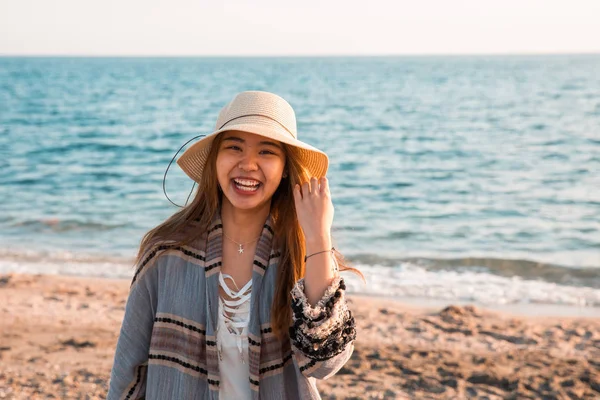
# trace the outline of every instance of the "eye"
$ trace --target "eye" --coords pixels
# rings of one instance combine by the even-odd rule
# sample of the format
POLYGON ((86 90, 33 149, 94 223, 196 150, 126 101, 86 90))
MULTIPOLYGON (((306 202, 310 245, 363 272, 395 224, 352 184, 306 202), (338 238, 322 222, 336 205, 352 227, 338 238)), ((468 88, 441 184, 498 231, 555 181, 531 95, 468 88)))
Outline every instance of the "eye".
POLYGON ((239 146, 233 145, 231 146, 225 148, 227 149, 238 150, 242 150, 241 149, 239 146))
POLYGON ((263 150, 259 153, 263 154, 272 155, 276 155, 276 153, 269 150, 263 150))

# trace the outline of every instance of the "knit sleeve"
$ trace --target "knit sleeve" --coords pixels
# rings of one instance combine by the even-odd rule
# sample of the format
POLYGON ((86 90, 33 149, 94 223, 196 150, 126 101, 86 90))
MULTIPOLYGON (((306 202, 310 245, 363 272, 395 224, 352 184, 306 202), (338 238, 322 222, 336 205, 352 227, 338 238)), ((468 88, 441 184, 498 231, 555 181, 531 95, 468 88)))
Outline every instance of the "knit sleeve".
POLYGON ((310 305, 304 292, 304 279, 300 279, 291 291, 292 301, 293 323, 289 330, 293 351, 302 373, 307 376, 319 379, 325 379, 333 375, 347 362, 353 351, 356 334, 354 317, 348 307, 345 297, 345 281, 339 276, 334 279, 322 298, 314 307, 310 305))
POLYGON ((151 336, 156 312, 158 284, 157 279, 158 274, 153 253, 149 255, 138 266, 132 282, 126 305, 125 312, 116 348, 107 397, 107 400, 140 399, 145 398, 147 365, 151 336))

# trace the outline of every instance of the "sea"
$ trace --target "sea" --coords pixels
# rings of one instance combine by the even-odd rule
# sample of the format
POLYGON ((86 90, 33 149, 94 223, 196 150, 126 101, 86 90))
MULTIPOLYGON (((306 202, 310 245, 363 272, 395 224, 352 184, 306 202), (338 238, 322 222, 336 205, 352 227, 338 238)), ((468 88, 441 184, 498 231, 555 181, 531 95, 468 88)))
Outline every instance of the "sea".
MULTIPOLYGON (((168 164, 182 145, 195 136, 212 132, 219 110, 241 90, 262 90, 277 93, 290 102, 297 114, 299 138, 329 153, 329 176, 335 211, 333 235, 336 246, 366 277, 365 283, 348 273, 349 290, 355 294, 402 299, 416 303, 473 303, 491 307, 534 305, 600 312, 600 55, 366 57, 206 57, 170 58, 0 57, 0 272, 59 274, 130 279, 141 236, 177 210, 163 195, 163 178, 168 164)), ((165 183, 167 193, 178 205, 185 202, 193 182, 173 163, 165 183)))

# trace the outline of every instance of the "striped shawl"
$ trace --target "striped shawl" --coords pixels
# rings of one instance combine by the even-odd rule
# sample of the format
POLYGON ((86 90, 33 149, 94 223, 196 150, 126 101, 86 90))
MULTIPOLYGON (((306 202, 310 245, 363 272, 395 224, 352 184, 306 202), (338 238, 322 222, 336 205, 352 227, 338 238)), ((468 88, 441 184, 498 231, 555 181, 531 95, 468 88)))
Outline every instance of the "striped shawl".
MULTIPOLYGON (((218 280, 222 259, 222 224, 218 214, 201 238, 189 246, 181 247, 165 244, 149 250, 137 266, 132 282, 115 354, 107 400, 135 399, 219 399, 220 375, 215 333, 218 309, 218 280), (166 251, 156 256, 158 250, 166 251)), ((298 281, 292 292, 293 320, 288 334, 282 342, 272 333, 270 319, 280 253, 272 248, 273 238, 272 220, 270 215, 264 225, 253 261, 251 307, 248 330, 250 382, 254 399, 320 399, 315 380, 328 378, 336 373, 352 355, 355 335, 354 320, 345 302, 343 278, 337 277, 315 308, 309 305, 303 292, 303 280, 298 281)))

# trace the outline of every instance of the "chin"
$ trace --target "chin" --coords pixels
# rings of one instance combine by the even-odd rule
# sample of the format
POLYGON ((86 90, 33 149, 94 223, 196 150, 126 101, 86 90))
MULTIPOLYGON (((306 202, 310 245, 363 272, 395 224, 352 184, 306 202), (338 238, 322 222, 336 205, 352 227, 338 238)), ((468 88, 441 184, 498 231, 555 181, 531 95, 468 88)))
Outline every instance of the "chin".
POLYGON ((258 209, 268 203, 268 200, 260 199, 261 200, 255 199, 245 199, 247 200, 241 199, 236 198, 234 194, 233 196, 226 196, 228 201, 233 207, 234 209, 243 210, 247 211, 248 210, 258 209))

